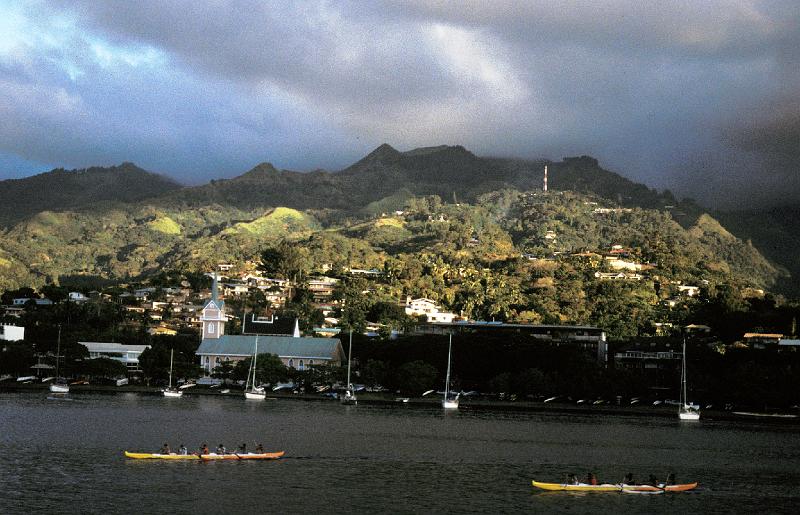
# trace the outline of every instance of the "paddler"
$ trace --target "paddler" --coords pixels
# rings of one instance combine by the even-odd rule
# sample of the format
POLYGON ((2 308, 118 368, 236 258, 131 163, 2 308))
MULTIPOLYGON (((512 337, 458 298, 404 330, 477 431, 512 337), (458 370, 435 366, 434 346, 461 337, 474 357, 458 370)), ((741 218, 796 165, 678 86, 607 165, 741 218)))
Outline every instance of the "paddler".
POLYGON ((676 484, 676 478, 674 473, 669 473, 666 480, 666 485, 672 485, 676 484))
POLYGON ((184 444, 182 443, 181 442, 178 453, 181 455, 188 455, 188 450, 184 444))
POLYGON ((239 447, 237 452, 240 454, 246 454, 247 452, 246 447, 246 443, 242 443, 239 447))
POLYGON ((220 455, 222 455, 226 454, 226 450, 225 446, 221 443, 220 443, 216 450, 216 453, 220 455))
POLYGON ((627 485, 633 485, 634 483, 634 478, 633 474, 629 472, 625 475, 623 483, 627 485))
POLYGON ((209 454, 209 449, 207 443, 204 442, 201 446, 199 450, 201 455, 202 454, 205 455, 209 454))
POLYGON ((171 454, 170 453, 170 448, 168 444, 169 443, 164 443, 160 451, 160 454, 165 455, 171 454))
POLYGON ((264 449, 262 444, 260 443, 258 443, 255 449, 255 452, 260 454, 264 453, 264 449))

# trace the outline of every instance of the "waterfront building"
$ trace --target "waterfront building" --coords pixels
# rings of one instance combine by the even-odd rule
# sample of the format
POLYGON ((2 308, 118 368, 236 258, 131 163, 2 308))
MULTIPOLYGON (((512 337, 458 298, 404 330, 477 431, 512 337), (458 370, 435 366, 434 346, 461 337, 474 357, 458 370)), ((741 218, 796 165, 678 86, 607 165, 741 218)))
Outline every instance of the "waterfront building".
POLYGON ((438 334, 442 335, 451 334, 455 336, 459 334, 488 335, 498 336, 507 335, 521 335, 529 337, 533 340, 544 345, 555 346, 572 346, 580 348, 592 353, 600 364, 607 365, 608 353, 608 345, 605 332, 601 328, 590 326, 556 325, 522 324, 516 324, 497 322, 476 321, 446 323, 429 323, 417 325, 413 331, 417 334, 438 334))
POLYGON ((149 348, 149 345, 130 345, 117 343, 97 342, 77 342, 87 348, 89 355, 89 359, 95 359, 103 357, 119 361, 125 365, 129 373, 141 372, 139 364, 139 358, 145 349, 149 348))

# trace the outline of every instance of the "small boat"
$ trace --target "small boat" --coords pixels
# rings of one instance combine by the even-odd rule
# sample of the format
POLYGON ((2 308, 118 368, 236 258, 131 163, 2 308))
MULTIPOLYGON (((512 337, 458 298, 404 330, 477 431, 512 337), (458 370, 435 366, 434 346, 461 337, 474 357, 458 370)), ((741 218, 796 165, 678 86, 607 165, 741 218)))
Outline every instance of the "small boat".
POLYGON ((278 451, 280 452, 262 453, 244 453, 240 454, 236 453, 226 454, 219 454, 213 453, 200 455, 200 459, 208 461, 223 460, 261 460, 280 459, 285 453, 285 451, 278 451))
POLYGON ((696 421, 700 419, 700 412, 698 408, 688 403, 687 386, 686 359, 686 342, 684 337, 683 344, 682 366, 681 373, 681 383, 679 417, 680 420, 691 421, 696 421))
POLYGON ((55 393, 64 394, 69 393, 70 388, 68 383, 64 380, 59 377, 60 346, 61 336, 61 327, 59 324, 58 329, 58 335, 56 359, 56 367, 55 378, 53 382, 49 385, 50 392, 55 393))
POLYGON ((185 454, 187 455, 172 453, 168 454, 152 453, 137 453, 125 451, 125 456, 132 459, 153 459, 176 460, 198 460, 201 458, 196 454, 185 454))
POLYGON ((247 378, 244 395, 247 400, 265 400, 266 396, 265 389, 256 385, 256 373, 258 349, 258 335, 256 335, 254 346, 254 352, 247 378))
POLYGON ((350 330, 349 341, 348 359, 347 374, 347 387, 345 391, 344 395, 341 399, 340 403, 347 405, 357 405, 357 400, 353 386, 351 382, 351 378, 350 374, 351 370, 352 346, 352 330, 350 330))
POLYGON ((650 485, 602 484, 595 485, 583 483, 573 484, 540 482, 533 480, 532 485, 543 490, 556 491, 593 492, 616 492, 635 493, 678 492, 691 490, 697 487, 697 482, 685 484, 669 485, 661 484, 657 486, 650 485))
POLYGON ((454 397, 450 395, 449 389, 451 366, 452 332, 449 337, 448 358, 448 362, 444 396, 442 401, 442 405, 445 410, 454 409, 459 409, 459 396, 457 393, 454 397))
POLYGON ((174 353, 174 349, 171 349, 170 360, 169 383, 168 387, 163 390, 162 391, 164 397, 180 397, 183 395, 183 391, 179 389, 172 386, 173 362, 174 353))

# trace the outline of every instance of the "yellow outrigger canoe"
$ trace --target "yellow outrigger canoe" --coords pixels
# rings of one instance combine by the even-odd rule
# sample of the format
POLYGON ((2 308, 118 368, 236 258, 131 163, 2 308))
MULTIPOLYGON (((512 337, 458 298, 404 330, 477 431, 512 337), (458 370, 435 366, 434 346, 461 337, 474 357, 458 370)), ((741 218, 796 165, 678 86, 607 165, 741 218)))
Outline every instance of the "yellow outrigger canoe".
POLYGON ((611 492, 644 493, 677 492, 691 490, 697 487, 697 482, 685 484, 667 485, 654 486, 650 485, 607 484, 594 485, 582 483, 576 484, 550 483, 540 482, 533 480, 532 485, 543 490, 554 491, 595 492, 611 492))
POLYGON ((206 461, 217 460, 262 460, 277 459, 283 456, 285 451, 266 453, 222 454, 217 454, 213 453, 200 455, 194 454, 189 454, 185 455, 172 453, 168 454, 150 453, 136 453, 125 451, 125 456, 134 459, 152 459, 175 460, 202 460, 206 461))
POLYGON ((134 459, 152 459, 175 460, 200 460, 199 456, 195 454, 186 454, 186 455, 170 453, 171 454, 149 453, 137 453, 125 451, 125 456, 134 459))

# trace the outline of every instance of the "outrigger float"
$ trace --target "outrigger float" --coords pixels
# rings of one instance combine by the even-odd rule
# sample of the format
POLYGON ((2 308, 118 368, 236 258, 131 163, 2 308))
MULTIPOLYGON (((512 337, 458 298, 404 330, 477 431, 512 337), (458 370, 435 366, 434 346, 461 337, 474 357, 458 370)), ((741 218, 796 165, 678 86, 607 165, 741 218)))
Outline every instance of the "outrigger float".
POLYGON ((595 485, 582 483, 576 484, 539 482, 533 479, 532 486, 549 491, 595 492, 649 493, 654 494, 669 492, 679 492, 691 490, 698 486, 697 482, 691 483, 670 485, 660 484, 656 486, 652 485, 616 484, 601 484, 595 485))
POLYGON ((204 454, 178 454, 172 453, 168 454, 150 453, 137 453, 125 451, 125 456, 132 459, 150 459, 173 460, 200 460, 205 461, 228 460, 272 460, 281 458, 284 455, 285 451, 266 453, 246 453, 218 454, 214 453, 204 454))

